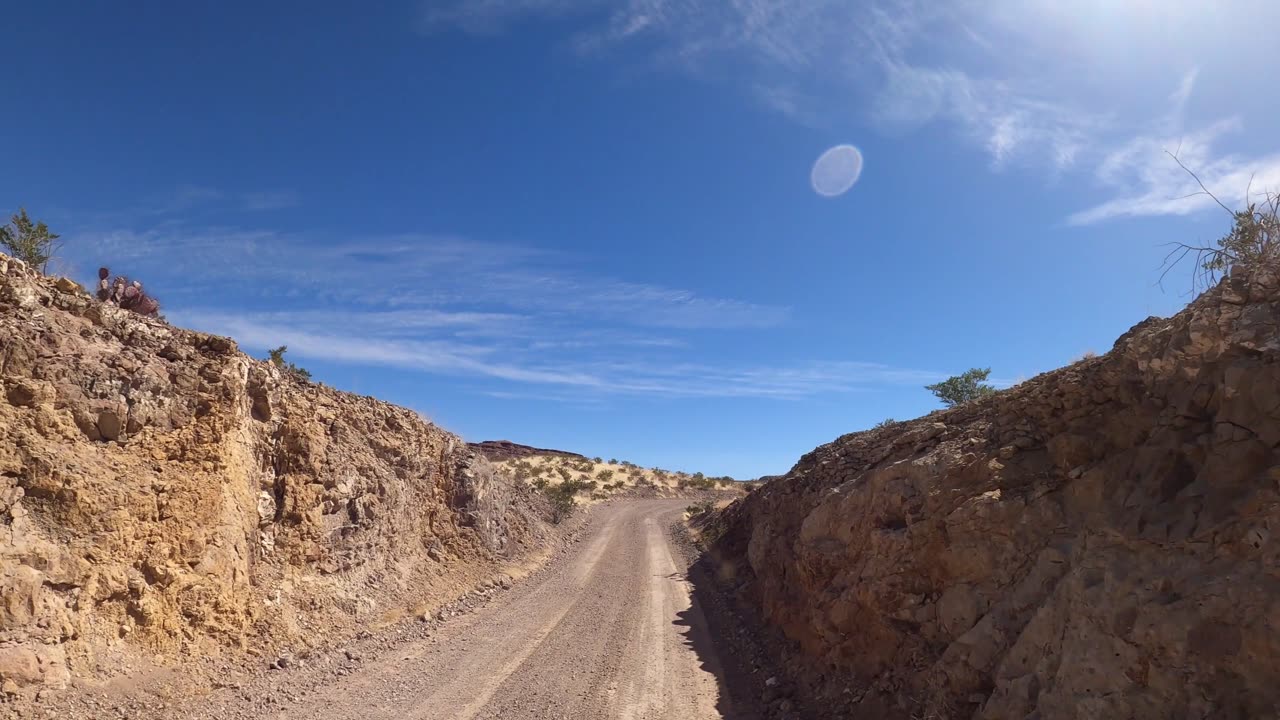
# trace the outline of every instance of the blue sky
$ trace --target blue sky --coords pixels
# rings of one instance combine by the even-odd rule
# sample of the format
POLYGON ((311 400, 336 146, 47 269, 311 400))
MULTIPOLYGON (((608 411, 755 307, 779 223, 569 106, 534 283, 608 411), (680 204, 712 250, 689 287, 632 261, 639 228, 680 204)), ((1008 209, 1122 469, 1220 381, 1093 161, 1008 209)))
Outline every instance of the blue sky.
POLYGON ((313 3, 27 3, 7 10, 8 38, 1 48, 0 211, 23 205, 67 238, 62 270, 86 281, 101 263, 143 279, 173 322, 234 336, 252 354, 280 344, 326 384, 408 405, 471 440, 502 438, 667 467, 746 477, 781 472, 812 447, 885 418, 912 418, 938 407, 922 385, 977 365, 1007 384, 1061 366, 1088 350, 1100 351, 1145 316, 1173 314, 1186 302, 1187 274, 1156 286, 1165 241, 1210 242, 1226 228, 1226 217, 1164 153, 1175 150, 1227 203, 1239 203, 1247 189, 1280 188, 1279 102, 1264 87, 1280 7, 1273 3, 1021 2, 582 0, 481 0, 457 2, 313 3), (841 143, 859 147, 864 162, 856 184, 833 198, 816 193, 810 174, 819 155, 841 143))

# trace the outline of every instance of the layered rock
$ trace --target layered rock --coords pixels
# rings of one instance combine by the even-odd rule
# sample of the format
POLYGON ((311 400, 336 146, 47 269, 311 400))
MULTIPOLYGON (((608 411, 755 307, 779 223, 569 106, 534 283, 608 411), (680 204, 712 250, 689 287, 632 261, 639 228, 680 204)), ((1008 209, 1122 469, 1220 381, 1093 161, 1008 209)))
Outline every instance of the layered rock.
POLYGON ((1272 718, 1280 709, 1280 279, 1272 268, 1226 279, 1172 319, 1147 319, 1120 338, 1111 352, 1038 377, 984 400, 908 423, 842 437, 803 457, 792 470, 729 508, 720 518, 713 553, 746 601, 785 636, 785 651, 800 680, 820 695, 830 714, 872 718, 1272 718))
POLYGON ((537 448, 504 440, 486 441, 469 444, 472 449, 480 453, 493 462, 521 459, 534 456, 547 456, 585 459, 583 455, 565 451, 537 448))
POLYGON ((243 354, 226 338, 181 330, 95 300, 73 283, 43 277, 16 260, 0 256, 0 615, 0 678, 7 686, 63 685, 73 673, 92 670, 101 651, 123 645, 175 657, 233 647, 258 652, 272 645, 307 646, 393 618, 443 586, 489 576, 501 560, 542 532, 523 488, 493 474, 490 465, 457 437, 426 422, 412 411, 295 379, 243 354))

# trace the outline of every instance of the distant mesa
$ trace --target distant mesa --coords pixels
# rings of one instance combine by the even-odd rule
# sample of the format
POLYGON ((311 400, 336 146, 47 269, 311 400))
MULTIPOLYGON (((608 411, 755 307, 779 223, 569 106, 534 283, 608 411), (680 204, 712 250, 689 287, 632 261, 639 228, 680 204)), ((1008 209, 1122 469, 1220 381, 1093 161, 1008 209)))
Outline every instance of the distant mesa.
POLYGON ((471 449, 483 455, 492 462, 499 462, 539 455, 561 456, 565 457, 582 458, 586 456, 566 451, 537 448, 504 440, 484 441, 476 443, 467 443, 471 449))

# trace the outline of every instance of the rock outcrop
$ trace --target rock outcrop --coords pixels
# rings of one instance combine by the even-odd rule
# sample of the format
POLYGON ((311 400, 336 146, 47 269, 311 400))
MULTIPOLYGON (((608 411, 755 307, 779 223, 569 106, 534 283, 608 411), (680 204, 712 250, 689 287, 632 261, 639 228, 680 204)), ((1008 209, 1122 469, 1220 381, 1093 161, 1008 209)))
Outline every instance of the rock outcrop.
POLYGON ((471 448, 493 462, 500 462, 536 456, 549 456, 582 459, 586 459, 582 455, 566 451, 537 448, 504 440, 484 441, 477 443, 468 443, 471 448))
POLYGON ((729 508, 719 517, 712 553, 724 578, 782 637, 781 645, 799 682, 818 694, 829 718, 1275 718, 1280 708, 1280 281, 1274 268, 1228 278, 1171 319, 1148 318, 1119 339, 1111 352, 1032 379, 990 398, 911 422, 845 436, 804 456, 792 470, 729 508))
POLYGON ((72 282, 43 277, 16 260, 0 255, 0 665, 0 680, 9 688, 64 685, 73 674, 93 672, 102 653, 127 648, 171 658, 227 651, 270 652, 271 645, 303 649, 403 615, 470 583, 485 580, 520 548, 532 548, 543 530, 524 487, 494 474, 489 464, 457 437, 398 407, 298 380, 243 354, 226 338, 185 331, 98 301, 72 282))

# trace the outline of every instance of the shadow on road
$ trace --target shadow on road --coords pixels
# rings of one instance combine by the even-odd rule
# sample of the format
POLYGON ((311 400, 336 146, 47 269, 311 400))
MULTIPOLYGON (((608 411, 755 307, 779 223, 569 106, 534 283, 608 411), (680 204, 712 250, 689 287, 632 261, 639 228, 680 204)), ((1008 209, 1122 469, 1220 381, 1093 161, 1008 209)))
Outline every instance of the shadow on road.
POLYGON ((763 680, 755 670, 750 655, 739 652, 736 643, 730 642, 741 629, 722 601, 708 574, 707 559, 703 558, 694 562, 686 576, 673 578, 687 580, 691 586, 692 605, 689 609, 678 614, 678 619, 673 622, 684 639, 684 643, 696 653, 702 668, 717 678, 720 692, 717 707, 721 717, 727 720, 764 720, 768 715, 761 711, 759 685, 763 680))

